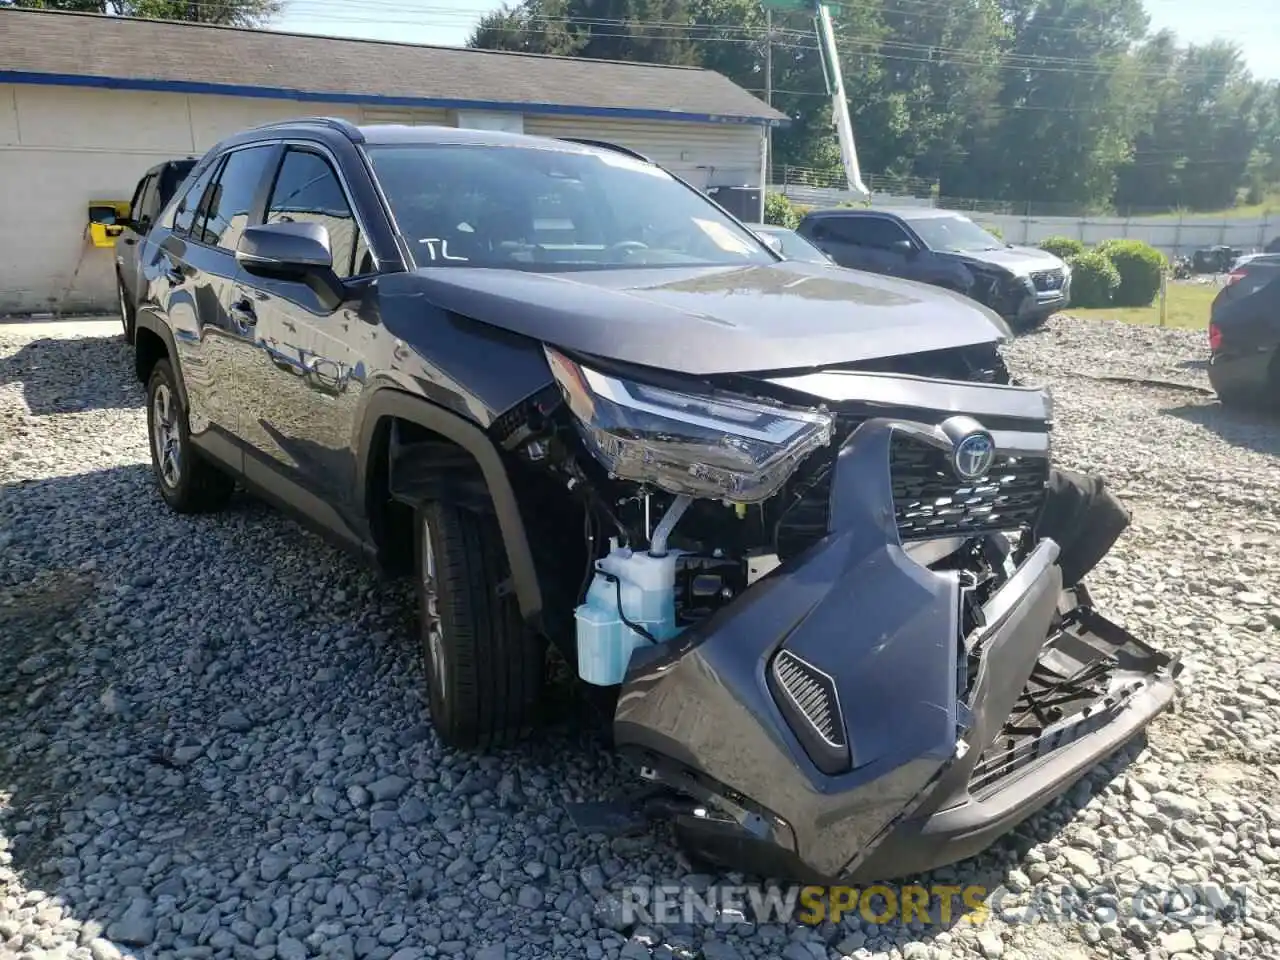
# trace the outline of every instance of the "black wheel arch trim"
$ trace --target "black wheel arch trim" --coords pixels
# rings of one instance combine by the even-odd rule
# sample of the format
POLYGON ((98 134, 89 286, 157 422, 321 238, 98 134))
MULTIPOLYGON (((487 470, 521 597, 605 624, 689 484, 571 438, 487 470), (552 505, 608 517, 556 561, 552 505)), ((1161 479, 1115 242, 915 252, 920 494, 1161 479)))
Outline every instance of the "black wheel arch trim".
POLYGON ((158 336, 164 342, 168 360, 173 370, 179 397, 184 409, 189 409, 185 380, 180 367, 180 361, 174 337, 170 328, 152 313, 141 309, 135 309, 134 328, 135 341, 134 346, 136 365, 137 353, 137 334, 144 329, 158 336))
POLYGON ((543 607, 542 593, 525 523, 506 467, 496 446, 478 426, 443 408, 393 387, 383 387, 375 391, 366 403, 359 434, 357 464, 357 489, 366 495, 369 490, 371 459, 378 423, 388 416, 417 424, 455 443, 474 458, 481 471, 492 502, 507 554, 512 580, 522 615, 527 622, 538 623, 543 607))

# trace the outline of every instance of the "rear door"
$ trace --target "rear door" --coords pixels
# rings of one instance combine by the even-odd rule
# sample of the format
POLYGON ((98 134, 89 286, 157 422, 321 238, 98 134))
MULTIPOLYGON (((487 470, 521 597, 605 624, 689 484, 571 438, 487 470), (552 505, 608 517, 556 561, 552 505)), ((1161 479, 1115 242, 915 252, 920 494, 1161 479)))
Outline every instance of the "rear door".
POLYGON ((861 214, 823 218, 817 222, 811 240, 839 265, 883 274, 905 275, 907 271, 907 257, 903 252, 894 249, 893 243, 911 239, 901 227, 887 218, 861 214))
POLYGON ((137 304, 141 287, 142 243, 154 224, 161 207, 158 189, 158 174, 153 170, 143 177, 137 186, 130 205, 129 224, 124 227, 116 245, 116 255, 117 271, 123 295, 131 306, 137 304))

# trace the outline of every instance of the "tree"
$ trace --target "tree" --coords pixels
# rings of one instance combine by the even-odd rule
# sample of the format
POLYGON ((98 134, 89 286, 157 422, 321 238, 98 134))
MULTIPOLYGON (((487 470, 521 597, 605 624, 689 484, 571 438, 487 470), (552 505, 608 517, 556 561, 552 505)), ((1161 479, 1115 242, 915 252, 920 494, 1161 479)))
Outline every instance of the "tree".
MULTIPOLYGON (((1171 33, 1148 36, 1143 0, 849 0, 831 4, 838 48, 863 168, 893 181, 938 183, 942 195, 1039 205, 1051 211, 1226 206, 1243 190, 1258 199, 1280 182, 1280 84, 1260 84, 1248 76, 1237 48, 1223 42, 1182 48, 1171 33)), ((524 0, 485 17, 471 38, 473 47, 708 67, 758 95, 765 93, 765 15, 758 0, 524 0)), ((774 135, 774 162, 838 175, 841 160, 831 124, 831 108, 811 15, 802 10, 773 14, 773 103, 793 121, 774 135)))
POLYGON ((964 138, 970 161, 943 176, 942 191, 949 194, 1012 201, 1051 200, 1077 207, 1106 207, 1114 190, 1116 167, 1128 154, 1137 117, 1131 93, 1137 82, 1130 50, 1145 33, 1147 19, 1140 0, 1000 0, 1008 34, 1001 53, 1002 80, 996 102, 998 123, 994 131, 973 131, 964 138))
POLYGON ((8 6, 13 7, 102 14, 214 24, 252 27, 264 25, 276 17, 283 7, 283 0, 155 0, 0 0, 0 9, 8 6))
POLYGON ((1260 132, 1268 124, 1267 88, 1249 78, 1237 46, 1220 42, 1180 48, 1169 34, 1154 36, 1136 56, 1148 74, 1146 116, 1134 142, 1132 157, 1119 170, 1115 204, 1122 211, 1138 211, 1144 208, 1208 210, 1233 206, 1240 189, 1252 182, 1259 191, 1267 185, 1270 164, 1261 151, 1260 132))

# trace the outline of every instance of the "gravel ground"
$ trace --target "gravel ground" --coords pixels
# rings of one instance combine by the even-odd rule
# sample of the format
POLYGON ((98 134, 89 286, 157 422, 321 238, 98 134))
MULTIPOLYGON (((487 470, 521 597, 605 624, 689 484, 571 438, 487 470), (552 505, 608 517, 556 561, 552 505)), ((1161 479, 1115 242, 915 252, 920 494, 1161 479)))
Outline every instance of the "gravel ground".
POLYGON ((563 801, 600 798, 633 782, 590 732, 551 732, 518 750, 484 757, 444 752, 427 724, 406 588, 382 584, 266 507, 244 498, 218 518, 180 519, 163 509, 149 478, 142 398, 120 338, 35 340, 18 325, 0 330, 0 957, 394 957, 679 957, 821 959, 832 957, 1265 957, 1280 953, 1280 810, 1275 802, 1280 756, 1280 424, 1222 411, 1206 392, 1203 335, 1058 319, 1009 348, 1015 371, 1056 388, 1060 460, 1103 472, 1136 512, 1134 524, 1090 582, 1103 609, 1132 630, 1186 657, 1184 696, 1149 735, 985 855, 927 879, 1000 885, 998 916, 984 924, 876 928, 852 918, 820 928, 734 925, 617 929, 616 898, 624 884, 680 881, 692 870, 661 830, 611 842, 573 832, 563 801), (1202 883, 1247 900, 1214 916, 1134 915, 1134 891, 1151 886, 1192 897, 1202 883), (1075 913, 1030 924, 1024 905, 1073 888, 1083 900, 1075 913))

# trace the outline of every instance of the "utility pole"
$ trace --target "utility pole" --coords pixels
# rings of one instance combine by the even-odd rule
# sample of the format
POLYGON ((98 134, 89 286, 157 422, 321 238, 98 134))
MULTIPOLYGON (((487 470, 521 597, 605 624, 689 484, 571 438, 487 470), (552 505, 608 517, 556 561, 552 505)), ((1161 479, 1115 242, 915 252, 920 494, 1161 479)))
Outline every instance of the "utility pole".
MULTIPOLYGON (((765 70, 766 75, 765 80, 766 103, 772 107, 772 10, 766 7, 765 70)), ((766 130, 766 159, 765 163, 766 183, 761 187, 768 187, 767 182, 772 172, 773 156, 772 142, 773 138, 773 127, 769 126, 766 130)))

